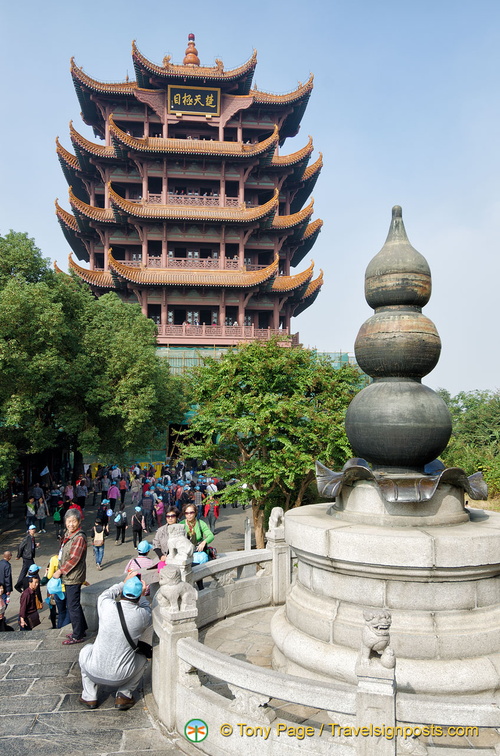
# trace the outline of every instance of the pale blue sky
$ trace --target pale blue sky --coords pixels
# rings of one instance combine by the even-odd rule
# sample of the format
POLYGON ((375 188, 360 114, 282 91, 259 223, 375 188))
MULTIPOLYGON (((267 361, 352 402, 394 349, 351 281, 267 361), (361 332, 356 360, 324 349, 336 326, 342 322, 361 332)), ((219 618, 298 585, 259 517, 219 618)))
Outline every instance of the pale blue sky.
POLYGON ((167 52, 176 63, 182 61, 188 32, 194 32, 201 62, 210 66, 220 56, 228 68, 242 64, 256 47, 259 59, 255 79, 260 89, 279 93, 292 90, 313 71, 315 87, 298 136, 286 143, 283 153, 300 148, 312 134, 316 153, 323 151, 325 165, 315 189, 315 217, 322 217, 325 225, 310 256, 325 273, 325 285, 315 304, 293 322, 304 344, 328 351, 352 351, 357 329, 371 313, 363 298, 364 267, 384 243, 393 204, 401 204, 410 241, 428 259, 433 275, 433 297, 424 312, 436 323, 444 345, 439 366, 423 381, 434 388, 442 385, 453 393, 476 388, 500 388, 500 359, 497 345, 500 218, 500 5, 497 0, 325 0, 236 3, 232 2, 144 3, 135 1, 71 3, 52 0, 40 4, 29 0, 0 10, 2 79, 0 234, 12 228, 30 233, 44 253, 65 268, 69 250, 53 212, 56 196, 68 210, 67 187, 55 153, 55 136, 71 151, 67 122, 72 118, 78 131, 93 139, 92 131, 81 122, 79 105, 69 73, 70 56, 96 79, 114 81, 134 76, 130 50, 133 38, 147 58, 160 63, 167 52))

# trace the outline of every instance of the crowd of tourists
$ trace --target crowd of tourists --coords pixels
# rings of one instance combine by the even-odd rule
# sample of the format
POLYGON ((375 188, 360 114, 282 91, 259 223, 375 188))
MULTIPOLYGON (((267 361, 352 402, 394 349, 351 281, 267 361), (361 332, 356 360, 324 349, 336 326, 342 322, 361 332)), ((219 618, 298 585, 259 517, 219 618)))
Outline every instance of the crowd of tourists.
MULTIPOLYGON (((20 591, 19 629, 25 633, 40 625, 39 613, 45 602, 48 606, 51 624, 54 629, 71 625, 71 630, 63 641, 63 645, 79 644, 86 640, 87 625, 81 604, 81 588, 87 584, 86 565, 88 548, 91 544, 97 570, 103 569, 106 539, 114 537, 116 546, 129 542, 136 553, 129 561, 124 572, 124 580, 103 593, 98 600, 100 629, 95 643, 84 647, 80 656, 83 690, 80 702, 88 708, 97 708, 97 685, 102 684, 117 688, 115 707, 128 710, 134 703, 133 692, 139 683, 146 657, 138 662, 134 653, 138 638, 151 621, 149 597, 151 580, 144 579, 146 572, 158 574, 169 558, 168 538, 170 526, 182 522, 186 537, 194 545, 192 564, 201 564, 217 556, 213 543, 220 510, 219 498, 226 485, 225 481, 207 475, 204 469, 196 470, 179 460, 176 466, 164 466, 159 472, 153 467, 141 468, 138 464, 124 471, 117 465, 99 466, 92 477, 89 473, 79 477, 75 484, 33 485, 26 503, 26 534, 17 547, 16 559, 22 560, 22 566, 15 584, 12 575, 12 551, 5 551, 0 562, 0 631, 13 631, 13 627, 6 623, 5 614, 13 590, 20 591), (44 569, 36 563, 36 553, 40 546, 39 534, 48 534, 57 542, 57 548, 44 569)), ((202 590, 202 581, 196 584, 202 590)))

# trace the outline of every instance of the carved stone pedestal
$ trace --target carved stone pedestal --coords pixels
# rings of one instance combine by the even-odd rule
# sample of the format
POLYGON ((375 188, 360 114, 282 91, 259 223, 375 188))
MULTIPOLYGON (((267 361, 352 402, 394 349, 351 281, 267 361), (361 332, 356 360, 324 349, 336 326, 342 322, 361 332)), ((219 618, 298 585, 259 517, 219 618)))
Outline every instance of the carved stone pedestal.
POLYGON ((396 677, 398 692, 435 696, 474 695, 486 700, 495 700, 500 672, 500 514, 471 509, 471 520, 451 525, 401 527, 353 522, 337 517, 331 504, 318 504, 289 511, 285 518, 285 535, 298 560, 298 577, 287 598, 285 607, 277 611, 271 627, 274 642, 273 665, 282 672, 357 685, 356 663, 364 625, 363 611, 387 609, 392 614, 391 643, 398 661, 396 677))

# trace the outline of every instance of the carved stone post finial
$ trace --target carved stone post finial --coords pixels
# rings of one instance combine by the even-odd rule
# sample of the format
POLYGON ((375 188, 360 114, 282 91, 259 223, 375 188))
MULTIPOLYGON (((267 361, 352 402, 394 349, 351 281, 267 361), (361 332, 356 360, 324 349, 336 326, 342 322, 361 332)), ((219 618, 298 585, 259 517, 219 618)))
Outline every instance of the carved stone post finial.
MULTIPOLYGON (((195 621, 198 613, 196 602, 198 593, 195 588, 182 580, 182 566, 170 563, 161 570, 159 577, 160 586, 153 602, 153 627, 160 642, 154 651, 152 672, 154 697, 157 704, 160 718, 168 729, 174 729, 176 720, 176 697, 177 685, 180 675, 190 680, 190 685, 196 684, 193 676, 188 674, 184 667, 180 667, 177 652, 177 643, 180 638, 191 638, 198 639, 198 632, 195 621)), ((192 544, 184 537, 184 541, 192 548, 192 544)))
POLYGON ((290 587, 291 581, 291 562, 290 549, 285 540, 285 531, 284 522, 285 516, 283 508, 279 507, 273 507, 269 520, 269 529, 266 534, 267 548, 272 551, 273 556, 272 561, 272 601, 273 605, 279 605, 285 602, 286 595, 290 587))
MULTIPOLYGON (((392 620, 390 613, 384 610, 368 610, 363 613, 365 624, 363 629, 360 653, 356 667, 358 682, 356 697, 356 713, 357 725, 361 727, 367 725, 395 727, 396 722, 396 708, 395 655, 390 646, 390 636, 389 631, 392 620)), ((396 756, 396 739, 388 740, 381 736, 374 744, 373 738, 360 738, 357 744, 357 753, 361 756, 370 756, 375 752, 380 756, 396 756)))

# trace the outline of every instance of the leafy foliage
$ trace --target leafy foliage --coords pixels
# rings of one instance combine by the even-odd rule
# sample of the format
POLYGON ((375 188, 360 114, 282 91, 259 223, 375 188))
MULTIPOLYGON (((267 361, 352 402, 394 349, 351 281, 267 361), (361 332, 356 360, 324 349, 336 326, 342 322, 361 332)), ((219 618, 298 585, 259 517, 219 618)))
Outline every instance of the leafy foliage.
POLYGON ((49 258, 42 258, 40 250, 35 245, 34 240, 29 238, 26 233, 11 231, 4 237, 0 236, 0 287, 2 288, 12 279, 22 282, 35 283, 46 280, 50 280, 52 273, 49 258))
POLYGON ((319 456, 324 463, 339 468, 351 454, 343 423, 348 404, 360 388, 360 373, 349 365, 336 371, 329 360, 305 349, 281 347, 276 339, 241 346, 228 352, 221 360, 207 359, 204 366, 194 371, 188 392, 197 408, 185 438, 184 456, 214 459, 217 470, 227 478, 229 472, 248 486, 244 489, 240 483, 229 487, 224 492, 225 500, 252 504, 257 542, 263 544, 263 510, 267 499, 277 497, 284 509, 301 505, 306 490, 314 479, 314 460, 319 456))
POLYGON ((169 377, 169 364, 156 356, 155 324, 143 316, 139 305, 124 304, 113 292, 101 297, 88 308, 82 346, 92 378, 85 387, 85 422, 79 438, 83 452, 95 453, 97 448, 101 457, 112 455, 115 459, 125 454, 151 448, 159 428, 165 429, 168 421, 181 421, 181 385, 169 377))
POLYGON ((180 420, 182 398, 178 384, 170 378, 167 363, 156 356, 153 322, 144 317, 139 306, 124 303, 113 293, 96 300, 89 289, 75 278, 55 273, 27 235, 11 232, 5 237, 0 237, 0 486, 4 486, 17 465, 19 454, 40 452, 61 444, 71 446, 75 451, 117 458, 126 453, 135 453, 146 449, 159 431, 164 431, 168 420, 180 420))
POLYGON ((500 429, 500 391, 482 391, 462 392, 453 397, 446 391, 441 388, 438 392, 447 404, 452 416, 453 430, 449 444, 442 456, 443 460, 447 465, 461 467, 469 474, 481 469, 489 487, 489 494, 495 496, 500 494, 500 456, 499 451, 500 429))

